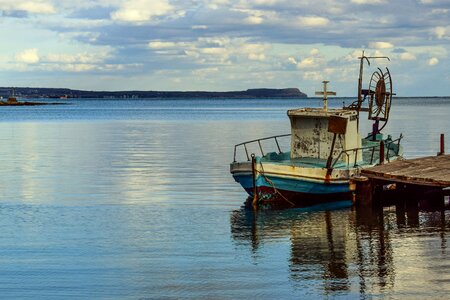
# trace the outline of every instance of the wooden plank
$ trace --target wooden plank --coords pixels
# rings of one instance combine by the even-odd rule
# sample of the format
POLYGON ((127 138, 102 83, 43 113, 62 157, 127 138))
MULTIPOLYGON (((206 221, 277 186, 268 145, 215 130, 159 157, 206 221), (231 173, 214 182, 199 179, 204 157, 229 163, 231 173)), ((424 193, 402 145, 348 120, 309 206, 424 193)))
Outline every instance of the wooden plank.
POLYGON ((450 185, 449 181, 447 180, 441 181, 443 180, 435 180, 427 178, 428 179, 410 177, 402 176, 381 176, 374 174, 366 174, 363 176, 366 176, 372 179, 376 179, 381 180, 393 182, 399 182, 417 185, 433 186, 440 187, 449 187, 450 185))

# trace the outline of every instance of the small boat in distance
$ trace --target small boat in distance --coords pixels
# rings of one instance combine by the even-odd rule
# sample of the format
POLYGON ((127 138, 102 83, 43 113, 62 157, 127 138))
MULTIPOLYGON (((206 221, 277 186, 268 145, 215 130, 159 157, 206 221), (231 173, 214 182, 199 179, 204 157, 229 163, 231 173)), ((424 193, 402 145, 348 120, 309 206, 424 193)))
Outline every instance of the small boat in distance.
POLYGON ((13 105, 18 103, 17 100, 17 98, 15 96, 15 89, 13 87, 12 91, 12 94, 8 97, 7 104, 13 105))
POLYGON ((18 101, 16 97, 15 88, 12 88, 12 92, 10 96, 8 97, 7 101, 2 101, 2 97, 0 97, 0 106, 36 106, 49 105, 53 105, 66 104, 61 102, 56 103, 38 102, 22 101, 18 101))
POLYGON ((367 57, 363 53, 360 59, 360 71, 358 83, 358 98, 352 105, 338 109, 328 109, 328 96, 337 94, 326 89, 328 81, 323 81, 323 91, 315 93, 323 96, 323 108, 304 108, 287 110, 291 125, 291 133, 283 135, 253 140, 235 145, 233 161, 230 165, 230 172, 234 178, 247 192, 253 205, 268 204, 303 207, 345 200, 350 202, 355 188, 349 179, 359 175, 361 169, 396 160, 402 157, 401 135, 395 140, 389 135, 385 138, 381 131, 387 123, 393 95, 391 76, 388 67, 384 72, 379 68, 372 74, 368 89, 362 89, 363 66, 365 61, 370 65, 370 59, 389 58, 385 57, 367 57), (368 112, 369 120, 374 121, 371 133, 362 139, 359 130, 359 118, 362 111, 368 112), (290 151, 282 152, 279 139, 290 137, 290 151), (262 148, 271 141, 275 151, 267 152, 262 148), (260 152, 259 156, 249 151, 252 145, 260 152), (243 155, 245 161, 237 161, 238 151, 243 155), (368 107, 362 106, 367 99, 368 107))

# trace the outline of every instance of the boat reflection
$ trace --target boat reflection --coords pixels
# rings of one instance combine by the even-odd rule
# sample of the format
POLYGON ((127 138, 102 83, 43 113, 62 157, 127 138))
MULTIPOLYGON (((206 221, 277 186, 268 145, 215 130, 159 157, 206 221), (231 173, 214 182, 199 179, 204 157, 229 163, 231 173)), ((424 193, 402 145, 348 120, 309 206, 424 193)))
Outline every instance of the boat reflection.
MULTIPOLYGON (((445 253, 447 249, 446 237, 449 231, 449 212, 443 209, 434 211, 419 211, 415 205, 398 205, 386 208, 360 209, 355 208, 330 211, 309 211, 305 209, 295 209, 275 211, 255 211, 242 209, 231 212, 231 235, 236 244, 251 247, 253 253, 257 254, 267 243, 276 241, 285 242, 289 237, 290 247, 290 256, 288 260, 290 280, 299 287, 309 283, 321 281, 324 295, 334 295, 341 292, 357 293, 361 295, 394 291, 394 286, 403 284, 396 284, 396 277, 405 266, 394 264, 395 261, 404 261, 408 264, 415 264, 414 257, 408 250, 407 243, 422 243, 421 237, 424 233, 436 236, 440 241, 441 252, 445 253)), ((424 266, 428 262, 423 261, 424 266)))

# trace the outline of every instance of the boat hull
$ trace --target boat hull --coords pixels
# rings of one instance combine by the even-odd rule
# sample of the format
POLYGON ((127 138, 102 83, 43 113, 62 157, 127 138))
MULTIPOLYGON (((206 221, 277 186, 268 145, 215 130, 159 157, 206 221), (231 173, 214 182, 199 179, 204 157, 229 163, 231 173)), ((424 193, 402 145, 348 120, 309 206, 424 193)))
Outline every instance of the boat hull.
POLYGON ((300 207, 315 205, 336 201, 351 200, 354 187, 349 180, 349 176, 354 174, 358 170, 334 170, 329 175, 326 168, 306 167, 298 167, 291 165, 283 165, 267 163, 258 163, 253 171, 251 162, 244 163, 232 163, 230 167, 233 178, 246 190, 250 197, 254 198, 256 193, 257 198, 260 203, 274 203, 300 207))

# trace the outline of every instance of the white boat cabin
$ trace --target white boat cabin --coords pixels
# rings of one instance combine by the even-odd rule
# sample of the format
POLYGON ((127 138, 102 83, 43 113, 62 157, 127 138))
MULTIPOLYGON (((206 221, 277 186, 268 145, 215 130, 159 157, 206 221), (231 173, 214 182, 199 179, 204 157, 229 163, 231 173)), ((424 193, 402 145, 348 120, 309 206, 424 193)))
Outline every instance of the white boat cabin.
MULTIPOLYGON (((357 112, 349 110, 337 109, 307 108, 291 110, 287 111, 291 124, 291 159, 310 158, 328 160, 332 148, 332 159, 334 160, 339 156, 342 151, 353 149, 361 148, 361 138, 358 131, 357 112)), ((346 163, 355 163, 355 155, 358 155, 356 161, 361 161, 362 157, 361 150, 357 151, 348 151, 346 155, 341 155, 339 160, 346 163)))

